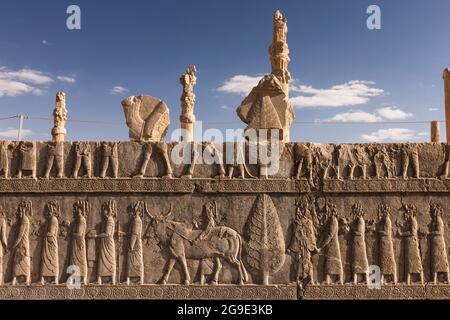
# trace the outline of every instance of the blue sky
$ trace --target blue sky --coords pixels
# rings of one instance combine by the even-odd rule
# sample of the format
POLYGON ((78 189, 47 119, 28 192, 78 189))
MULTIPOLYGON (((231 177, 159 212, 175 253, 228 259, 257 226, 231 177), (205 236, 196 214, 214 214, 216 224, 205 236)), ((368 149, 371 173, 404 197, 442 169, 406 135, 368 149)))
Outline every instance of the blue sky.
MULTIPOLYGON (((50 118, 54 105, 54 96, 57 91, 66 91, 69 118, 121 122, 124 118, 120 101, 128 95, 147 94, 163 99, 171 110, 171 130, 179 127, 180 98, 181 88, 178 79, 188 65, 195 64, 198 70, 198 82, 195 88, 197 99, 195 112, 197 119, 203 121, 203 128, 244 128, 234 111, 254 83, 262 74, 271 72, 267 49, 271 41, 273 12, 279 8, 288 20, 288 42, 291 60, 289 69, 294 79, 290 94, 296 113, 296 121, 333 121, 342 123, 317 125, 294 123, 291 130, 291 140, 320 142, 425 141, 429 140, 429 123, 369 123, 375 121, 415 121, 444 120, 442 70, 450 65, 450 18, 450 0, 423 1, 307 0, 270 1, 242 0, 213 1, 209 0, 184 1, 134 0, 121 1, 1 0, 0 5, 0 118, 18 114, 50 118), (81 30, 67 30, 66 25, 66 7, 75 3, 81 7, 81 30), (381 30, 369 30, 366 26, 366 9, 371 3, 381 7, 381 30), (345 121, 365 122, 361 124, 350 124, 345 121), (113 87, 121 87, 118 93, 113 92, 113 87)), ((126 124, 97 124, 68 122, 68 140, 128 140, 126 124)), ((52 123, 44 120, 25 120, 26 139, 49 140, 52 123)), ((0 139, 14 136, 18 120, 0 121, 0 139)))

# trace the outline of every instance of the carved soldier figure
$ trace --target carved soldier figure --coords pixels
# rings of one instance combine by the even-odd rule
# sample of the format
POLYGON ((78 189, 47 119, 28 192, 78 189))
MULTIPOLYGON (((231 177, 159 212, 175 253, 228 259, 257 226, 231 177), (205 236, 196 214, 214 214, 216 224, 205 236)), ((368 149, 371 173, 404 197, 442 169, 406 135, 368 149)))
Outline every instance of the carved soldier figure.
POLYGON ((46 212, 47 224, 44 236, 43 237, 40 274, 41 278, 41 284, 45 286, 45 278, 53 278, 54 284, 58 284, 59 272, 58 242, 58 235, 59 227, 58 218, 60 215, 60 209, 58 203, 55 201, 49 201, 46 206, 46 212))
POLYGON ((351 263, 352 268, 353 280, 354 284, 358 284, 358 275, 362 275, 368 284, 368 261, 366 249, 365 236, 365 232, 366 226, 364 218, 364 212, 361 204, 357 203, 358 204, 354 204, 353 209, 354 221, 352 230, 351 263))
POLYGON ((432 280, 434 284, 437 284, 439 275, 442 274, 444 275, 444 279, 446 279, 447 283, 450 281, 449 274, 449 265, 447 255, 445 239, 445 234, 444 223, 442 217, 443 211, 442 207, 436 204, 431 204, 430 208, 430 212, 432 220, 430 226, 430 241, 431 263, 431 268, 432 280))
POLYGON ((129 240, 127 252, 127 265, 126 274, 127 276, 126 281, 129 286, 132 278, 139 278, 139 284, 144 284, 144 268, 143 257, 142 234, 142 218, 145 211, 147 211, 146 205, 144 201, 138 201, 133 204, 131 215, 131 220, 128 233, 129 240))
MULTIPOLYGON (((383 171, 385 170, 388 178, 392 178, 394 174, 393 172, 394 166, 390 156, 385 146, 380 146, 375 152, 374 157, 375 173, 376 179, 380 179, 384 176, 383 171)), ((373 147, 369 147, 370 150, 373 150, 373 147)))
POLYGON ((316 233, 314 224, 314 220, 318 224, 316 215, 311 214, 309 201, 301 202, 300 201, 296 203, 296 210, 294 224, 293 234, 288 251, 293 253, 296 255, 297 269, 297 273, 296 280, 303 286, 310 284, 315 284, 314 277, 314 268, 312 262, 312 255, 321 251, 316 244, 316 233))
POLYGON ((166 171, 162 178, 173 178, 173 173, 168 154, 167 144, 163 142, 154 142, 156 143, 148 142, 144 142, 143 147, 143 151, 144 153, 142 162, 138 173, 133 177, 138 178, 144 178, 146 170, 154 149, 160 156, 161 154, 166 171))
POLYGON ((4 253, 4 249, 7 250, 7 232, 6 227, 5 212, 4 208, 0 205, 0 285, 4 284, 3 283, 3 279, 4 275, 3 272, 3 268, 4 260, 3 262, 4 253))
POLYGON ((313 153, 312 148, 310 144, 295 144, 293 148, 294 148, 293 153, 294 159, 296 163, 296 171, 295 178, 300 180, 303 168, 305 171, 305 176, 308 180, 311 185, 313 185, 313 153))
POLYGON ((321 244, 320 248, 324 251, 325 257, 325 264, 326 284, 332 284, 332 276, 337 276, 338 283, 342 285, 344 280, 343 277, 343 270, 342 263, 339 240, 339 223, 337 217, 337 212, 335 204, 327 203, 326 208, 326 218, 327 216, 326 225, 326 232, 321 244))
POLYGON ((31 201, 23 201, 19 204, 17 213, 18 221, 18 232, 14 243, 12 247, 14 251, 13 262, 13 275, 12 284, 13 286, 17 284, 17 278, 21 277, 25 277, 25 284, 30 285, 31 281, 31 262, 29 242, 29 236, 30 224, 28 216, 32 216, 32 205, 31 201))
POLYGON ((80 168, 83 167, 84 171, 84 176, 88 178, 91 178, 92 174, 90 173, 92 172, 91 167, 91 147, 89 143, 90 142, 86 142, 80 141, 82 142, 75 142, 75 155, 76 155, 73 173, 73 176, 75 179, 78 178, 80 168))
POLYGON ((411 204, 404 205, 405 215, 405 222, 406 232, 400 232, 400 236, 404 237, 405 263, 406 284, 411 284, 411 275, 419 275, 420 283, 423 284, 423 270, 419 244, 418 225, 416 217, 416 207, 411 204))
POLYGON ((91 237, 99 239, 99 248, 97 264, 97 282, 101 286, 103 277, 111 277, 113 286, 116 282, 116 254, 114 238, 115 228, 115 219, 117 211, 115 200, 109 200, 102 205, 102 212, 103 222, 102 233, 96 235, 92 234, 91 237))
POLYGON ((419 164, 418 149, 417 145, 403 144, 401 153, 402 163, 402 175, 403 179, 407 179, 408 177, 408 170, 411 163, 413 170, 413 177, 418 178, 419 178, 419 164))
POLYGON ((192 148, 191 153, 191 162, 188 167, 187 173, 181 177, 190 179, 193 178, 196 164, 201 152, 205 156, 211 156, 211 160, 210 163, 208 158, 205 162, 208 164, 216 164, 218 167, 218 174, 216 178, 225 178, 225 169, 223 163, 223 158, 222 154, 216 147, 213 142, 206 142, 199 144, 193 142, 189 145, 192 148), (204 151, 201 149, 204 145, 204 151))
POLYGON ((56 168, 58 178, 63 178, 64 174, 64 144, 61 142, 50 142, 47 147, 47 161, 46 170, 44 176, 47 180, 50 177, 50 173, 54 165, 56 168))
POLYGON ((70 257, 69 256, 70 265, 74 265, 78 267, 80 271, 80 276, 82 281, 86 286, 88 283, 88 266, 87 261, 86 238, 85 240, 87 224, 86 221, 89 209, 89 205, 88 201, 78 200, 80 201, 75 202, 73 206, 74 221, 72 227, 70 257))
POLYGON ((9 142, 5 141, 4 142, 0 144, 0 174, 2 174, 4 178, 9 178, 9 149, 9 142))
POLYGON ((19 165, 18 169, 17 178, 22 178, 24 171, 30 172, 31 178, 36 179, 36 150, 34 142, 30 142, 20 141, 17 146, 19 154, 19 165))
POLYGON ((100 176, 101 178, 105 178, 109 167, 111 167, 111 172, 112 172, 111 176, 114 178, 118 178, 118 143, 116 142, 103 142, 101 143, 102 155, 102 163, 100 176))
POLYGON ((232 162, 228 164, 228 169, 227 176, 229 179, 233 179, 234 169, 237 168, 239 172, 239 178, 244 179, 246 174, 251 178, 255 178, 255 176, 254 176, 249 172, 245 162, 245 143, 239 143, 239 142, 234 144, 234 151, 233 162, 232 162))
POLYGON ((381 273, 381 284, 384 284, 385 280, 387 276, 391 277, 393 283, 396 284, 397 282, 397 268, 395 260, 394 248, 393 244, 392 235, 392 225, 390 217, 390 207, 382 203, 378 208, 379 217, 378 242, 379 250, 378 263, 381 273))

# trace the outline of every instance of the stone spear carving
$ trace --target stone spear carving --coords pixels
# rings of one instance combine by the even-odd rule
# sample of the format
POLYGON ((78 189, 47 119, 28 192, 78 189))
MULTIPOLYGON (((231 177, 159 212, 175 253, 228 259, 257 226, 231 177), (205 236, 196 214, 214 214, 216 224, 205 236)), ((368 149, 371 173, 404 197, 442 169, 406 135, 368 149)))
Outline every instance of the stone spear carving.
POLYGON ((31 283, 31 258, 29 242, 30 224, 29 217, 27 216, 32 216, 32 205, 31 201, 23 201, 19 203, 17 214, 18 222, 18 230, 14 244, 11 246, 14 251, 13 256, 13 273, 12 284, 13 286, 17 284, 18 278, 23 277, 25 278, 25 284, 30 285, 31 283))
POLYGON ((88 265, 87 261, 86 236, 86 232, 87 224, 86 220, 89 210, 89 205, 88 201, 78 200, 73 206, 74 221, 73 221, 71 238, 69 263, 78 267, 80 272, 80 276, 83 283, 86 285, 88 284, 88 265))
POLYGON ((430 204, 430 213, 432 220, 430 226, 430 234, 429 232, 430 240, 431 262, 431 270, 432 280, 434 284, 437 284, 439 275, 442 274, 447 283, 450 281, 449 274, 449 266, 447 254, 447 247, 445 241, 445 232, 444 223, 442 218, 443 212, 443 208, 436 204, 430 204))
POLYGON ((53 112, 54 122, 54 126, 52 130, 52 137, 54 142, 61 142, 65 141, 65 137, 67 133, 65 126, 67 119, 67 112, 65 100, 65 92, 58 92, 56 95, 56 101, 55 108, 53 112))
POLYGON ((381 278, 380 280, 381 284, 384 284, 387 277, 390 277, 392 282, 395 284, 397 283, 397 268, 395 258, 394 248, 392 236, 392 223, 390 217, 391 209, 388 205, 384 204, 380 204, 378 208, 379 219, 378 238, 378 244, 379 248, 378 255, 378 264, 380 268, 381 274, 381 278))
POLYGON ((181 111, 180 120, 182 132, 182 141, 187 142, 193 141, 193 129, 195 122, 194 108, 195 104, 195 95, 193 91, 193 87, 197 81, 195 74, 197 71, 196 67, 192 65, 187 68, 185 73, 180 78, 180 83, 183 87, 183 91, 180 99, 181 103, 181 111))
POLYGON ((269 276, 274 273, 280 270, 284 263, 285 259, 285 244, 282 230, 277 211, 269 195, 263 194, 258 196, 248 219, 247 226, 248 238, 246 250, 247 255, 245 260, 253 269, 262 272, 262 285, 269 285, 269 276))
POLYGON ((40 270, 41 284, 45 286, 45 279, 49 278, 53 279, 53 284, 58 284, 59 272, 58 242, 58 235, 59 227, 58 218, 60 215, 60 207, 56 201, 49 201, 46 205, 45 209, 46 213, 47 223, 44 235, 43 236, 41 260, 41 268, 40 270))

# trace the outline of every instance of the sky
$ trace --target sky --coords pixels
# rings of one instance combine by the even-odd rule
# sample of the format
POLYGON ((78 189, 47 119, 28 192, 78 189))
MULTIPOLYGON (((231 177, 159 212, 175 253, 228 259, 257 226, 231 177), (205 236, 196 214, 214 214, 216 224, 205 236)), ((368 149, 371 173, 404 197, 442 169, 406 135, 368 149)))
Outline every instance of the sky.
MULTIPOLYGON (((37 118, 51 118, 56 92, 64 90, 70 120, 100 121, 100 123, 69 121, 67 140, 129 140, 120 100, 131 95, 147 94, 164 100, 171 110, 171 122, 166 140, 170 140, 172 131, 179 127, 181 86, 178 78, 193 63, 197 68, 196 102, 195 113, 203 128, 225 130, 245 127, 236 114, 235 109, 261 77, 271 70, 268 51, 272 36, 272 17, 275 10, 280 9, 288 21, 288 41, 291 61, 289 67, 293 80, 290 85, 290 98, 297 115, 291 129, 291 140, 325 143, 356 142, 429 141, 429 120, 444 120, 442 71, 450 65, 450 18, 450 0, 403 0, 389 1, 341 0, 263 0, 197 0, 193 1, 157 0, 97 1, 79 0, 0 0, 0 118, 22 114, 37 118), (81 10, 81 30, 69 30, 66 25, 68 5, 77 4, 81 10), (381 30, 368 30, 366 23, 369 16, 366 11, 370 5, 379 5, 381 12, 381 30)), ((52 121, 32 118, 24 120, 24 139, 50 140, 52 121)), ((0 139, 14 139, 17 133, 18 119, 0 120, 0 139)), ((198 125, 197 139, 204 138, 198 125)))

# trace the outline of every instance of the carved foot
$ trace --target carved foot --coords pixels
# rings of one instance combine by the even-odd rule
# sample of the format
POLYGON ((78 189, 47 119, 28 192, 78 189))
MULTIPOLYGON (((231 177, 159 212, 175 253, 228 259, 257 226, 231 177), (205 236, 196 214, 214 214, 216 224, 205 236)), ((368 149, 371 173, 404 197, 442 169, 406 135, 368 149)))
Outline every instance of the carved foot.
POLYGON ((192 179, 193 177, 193 175, 189 174, 185 174, 187 175, 182 175, 181 178, 184 179, 192 179))
POLYGON ((191 280, 187 279, 184 281, 184 285, 188 285, 186 286, 190 285, 190 281, 191 280))
POLYGON ((168 174, 163 176, 162 175, 162 179, 172 179, 173 177, 173 175, 172 174, 168 174))
POLYGON ((218 280, 212 280, 210 283, 210 285, 217 286, 218 284, 218 280))
POLYGON ((134 175, 133 178, 140 179, 141 179, 145 176, 142 174, 136 174, 138 175, 134 175))
POLYGON ((167 284, 167 280, 166 279, 162 279, 160 282, 161 285, 166 285, 167 284))

